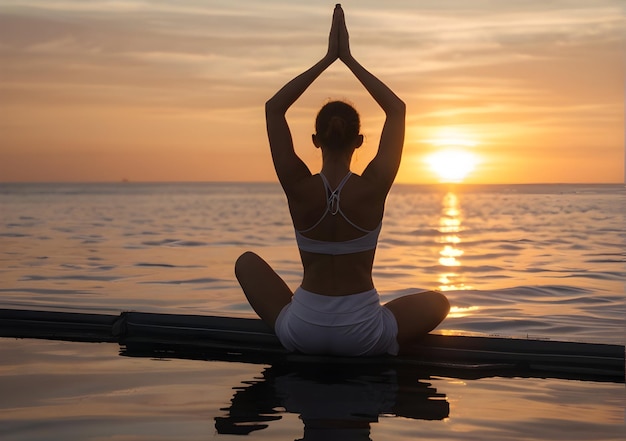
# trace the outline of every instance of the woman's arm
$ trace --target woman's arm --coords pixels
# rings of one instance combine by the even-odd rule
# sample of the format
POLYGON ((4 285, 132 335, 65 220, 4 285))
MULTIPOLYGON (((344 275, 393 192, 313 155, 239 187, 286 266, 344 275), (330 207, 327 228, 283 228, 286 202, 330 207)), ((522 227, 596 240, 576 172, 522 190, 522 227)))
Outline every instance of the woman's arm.
POLYGON ((351 54, 349 44, 349 37, 343 12, 339 6, 339 57, 366 89, 387 115, 381 135, 379 148, 377 154, 364 171, 362 176, 379 184, 386 194, 393 182, 400 164, 404 140, 406 107, 403 101, 381 81, 364 68, 351 54))
POLYGON ((286 118, 286 112, 322 72, 326 70, 339 56, 339 41, 338 32, 339 16, 337 11, 341 9, 336 6, 330 33, 328 50, 325 56, 313 66, 286 84, 267 102, 265 107, 267 130, 274 166, 281 185, 286 192, 291 189, 294 183, 312 174, 306 165, 295 153, 291 133, 286 118))

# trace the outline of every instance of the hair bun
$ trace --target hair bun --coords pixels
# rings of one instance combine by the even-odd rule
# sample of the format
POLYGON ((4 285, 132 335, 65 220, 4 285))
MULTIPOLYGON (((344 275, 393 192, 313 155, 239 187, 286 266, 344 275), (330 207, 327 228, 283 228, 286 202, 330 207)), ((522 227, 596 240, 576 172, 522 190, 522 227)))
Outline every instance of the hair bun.
POLYGON ((326 131, 326 139, 335 139, 340 140, 344 139, 346 130, 346 123, 344 119, 338 116, 334 116, 330 118, 328 123, 328 127, 326 131))

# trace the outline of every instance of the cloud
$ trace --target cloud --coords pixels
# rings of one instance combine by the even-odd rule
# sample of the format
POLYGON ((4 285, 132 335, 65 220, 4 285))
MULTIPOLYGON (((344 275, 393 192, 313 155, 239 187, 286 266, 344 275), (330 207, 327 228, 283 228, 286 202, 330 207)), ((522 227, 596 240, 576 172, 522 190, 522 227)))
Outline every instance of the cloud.
MULTIPOLYGON (((204 123, 208 132, 221 133, 252 117, 257 138, 263 102, 285 82, 320 58, 325 50, 332 6, 326 8, 307 1, 215 1, 192 0, 170 1, 0 0, 0 66, 3 121, 0 128, 13 140, 34 144, 33 132, 45 140, 52 122, 76 112, 76 118, 96 128, 105 114, 109 130, 127 134, 127 123, 143 128, 128 137, 133 139, 150 138, 150 124, 163 124, 167 117, 181 125, 183 118, 204 123)), ((621 1, 613 0, 542 0, 402 1, 348 0, 344 2, 354 55, 406 100, 410 111, 408 122, 422 127, 455 124, 473 124, 486 132, 513 133, 516 125, 551 135, 577 132, 577 139, 610 138, 615 151, 622 148, 619 121, 623 117, 624 17, 621 1)), ((322 76, 291 112, 295 133, 309 136, 312 114, 322 101, 331 96, 356 101, 366 123, 380 124, 381 114, 347 70, 338 65, 322 76)), ((240 144, 251 145, 260 141, 239 139, 240 144)), ((370 135, 370 142, 375 145, 378 135, 370 135)), ((80 144, 70 138, 67 143, 80 144)))

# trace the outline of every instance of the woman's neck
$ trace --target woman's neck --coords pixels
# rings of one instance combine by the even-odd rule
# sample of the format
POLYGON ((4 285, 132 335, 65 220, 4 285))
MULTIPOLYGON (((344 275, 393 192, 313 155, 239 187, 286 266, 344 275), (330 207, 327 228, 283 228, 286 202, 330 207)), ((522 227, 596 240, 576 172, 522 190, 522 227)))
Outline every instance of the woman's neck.
POLYGON ((351 159, 353 151, 349 152, 323 152, 323 163, 321 172, 332 181, 336 179, 342 179, 350 170, 351 159))

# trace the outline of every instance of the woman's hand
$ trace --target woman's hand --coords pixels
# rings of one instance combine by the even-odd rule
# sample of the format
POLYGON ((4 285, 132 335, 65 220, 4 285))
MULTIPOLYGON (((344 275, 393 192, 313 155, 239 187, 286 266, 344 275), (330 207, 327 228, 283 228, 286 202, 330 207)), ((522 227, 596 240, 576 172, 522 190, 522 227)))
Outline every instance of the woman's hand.
POLYGON ((341 20, 339 16, 343 16, 343 11, 341 10, 341 6, 337 4, 334 11, 332 21, 330 33, 329 37, 328 50, 326 56, 330 61, 334 61, 339 58, 339 37, 341 20))
POLYGON ((339 58, 344 62, 352 57, 351 56, 349 42, 349 36, 347 28, 345 21, 345 16, 343 11, 340 5, 338 4, 335 9, 335 15, 338 19, 338 25, 339 53, 339 58))

